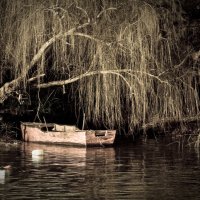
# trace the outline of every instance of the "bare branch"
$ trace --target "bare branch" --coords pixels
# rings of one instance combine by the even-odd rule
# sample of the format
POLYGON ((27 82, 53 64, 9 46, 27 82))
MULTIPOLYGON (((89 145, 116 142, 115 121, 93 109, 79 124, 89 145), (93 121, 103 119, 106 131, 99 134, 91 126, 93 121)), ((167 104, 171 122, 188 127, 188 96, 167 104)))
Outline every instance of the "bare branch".
POLYGON ((38 75, 27 80, 29 81, 26 82, 31 82, 39 78, 41 78, 45 76, 45 74, 42 74, 38 75))
POLYGON ((110 7, 112 8, 105 9, 100 12, 97 16, 97 19, 105 12, 109 10, 117 10, 117 8, 116 8, 110 7))
POLYGON ((87 77, 96 75, 101 74, 113 74, 121 77, 129 87, 130 89, 131 87, 130 85, 124 76, 120 73, 130 73, 128 72, 142 73, 149 76, 154 78, 161 82, 162 83, 169 84, 169 83, 158 78, 158 77, 151 74, 138 71, 135 71, 127 69, 122 69, 124 70, 111 70, 93 71, 87 72, 76 77, 70 79, 64 80, 54 81, 46 83, 40 84, 36 87, 41 88, 45 88, 55 86, 60 86, 69 84, 80 80, 87 77))
POLYGON ((75 7, 80 10, 85 14, 88 19, 88 23, 90 23, 90 21, 91 21, 87 12, 85 12, 87 11, 82 8, 77 6, 75 7))
POLYGON ((106 44, 104 45, 110 46, 111 43, 107 42, 104 41, 94 37, 93 36, 78 32, 77 32, 72 35, 84 37, 89 39, 92 40, 97 41, 95 42, 106 44))

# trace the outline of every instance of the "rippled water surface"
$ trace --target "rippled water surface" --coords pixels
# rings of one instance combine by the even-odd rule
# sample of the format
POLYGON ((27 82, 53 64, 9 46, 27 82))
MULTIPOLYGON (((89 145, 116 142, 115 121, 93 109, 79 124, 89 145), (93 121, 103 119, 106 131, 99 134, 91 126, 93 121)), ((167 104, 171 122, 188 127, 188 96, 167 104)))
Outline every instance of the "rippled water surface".
POLYGON ((0 200, 18 199, 20 200, 27 199, 54 199, 52 200, 62 199, 134 199, 200 199, 200 161, 197 152, 192 148, 187 148, 181 149, 174 145, 168 146, 162 142, 156 143, 156 140, 147 140, 147 142, 138 142, 137 144, 112 148, 72 148, 60 146, 56 146, 29 144, 24 144, 14 147, 9 145, 0 147, 0 166, 12 165, 11 169, 0 169, 0 200), (32 157, 32 151, 35 149, 44 149, 44 155, 32 157))

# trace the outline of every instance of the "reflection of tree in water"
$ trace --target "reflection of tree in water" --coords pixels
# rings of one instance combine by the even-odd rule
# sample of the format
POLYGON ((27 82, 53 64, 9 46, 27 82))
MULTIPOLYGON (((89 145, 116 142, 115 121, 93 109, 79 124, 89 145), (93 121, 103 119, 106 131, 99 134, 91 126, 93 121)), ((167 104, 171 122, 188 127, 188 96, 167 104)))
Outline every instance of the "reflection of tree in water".
MULTIPOLYGON (((86 184, 92 184, 88 191, 88 195, 96 194, 96 198, 107 199, 112 198, 116 198, 116 193, 119 198, 131 192, 131 190, 134 190, 134 187, 140 187, 137 189, 141 190, 143 186, 138 186, 141 182, 143 174, 140 172, 144 169, 143 163, 143 159, 142 161, 143 156, 141 153, 141 149, 138 149, 138 151, 132 147, 124 148, 96 149, 87 151, 87 158, 86 173, 85 180, 86 184)), ((133 195, 127 195, 133 198, 133 195)))
MULTIPOLYGON (((181 149, 176 145, 169 146, 163 141, 156 142, 155 140, 150 139, 145 143, 136 144, 133 146, 128 146, 124 148, 119 147, 112 150, 92 150, 87 153, 87 158, 85 182, 86 185, 91 185, 87 191, 87 195, 90 195, 95 194, 97 199, 101 195, 101 199, 108 199, 113 197, 109 195, 117 194, 118 198, 133 198, 139 197, 143 198, 146 197, 154 199, 155 197, 164 198, 170 195, 180 197, 188 192, 189 196, 192 195, 189 188, 185 188, 186 186, 184 182, 188 177, 192 177, 192 170, 197 175, 197 158, 194 150, 190 151, 181 149), (194 164, 194 170, 190 169, 194 164), (180 188, 184 187, 184 191, 180 188), (187 166, 191 167, 187 168, 187 166)), ((198 186, 196 177, 193 181, 196 185, 195 188, 198 186)))
POLYGON ((12 149, 0 151, 0 161, 6 165, 11 164, 13 168, 10 178, 6 182, 6 186, 4 190, 0 186, 0 196, 3 194, 8 199, 17 195, 21 197, 30 197, 30 193, 35 198, 45 198, 55 199, 55 197, 69 199, 141 199, 174 198, 181 199, 187 197, 191 199, 198 197, 199 179, 199 161, 194 149, 181 149, 174 145, 167 146, 163 141, 156 142, 155 140, 150 139, 145 142, 124 147, 108 148, 82 148, 76 149, 49 145, 29 145, 20 149, 12 149), (31 154, 32 150, 40 147, 44 149, 46 148, 46 152, 42 160, 37 161, 32 159, 31 154))
POLYGON ((102 199, 106 199, 106 196, 110 193, 108 192, 113 189, 111 187, 109 184, 110 181, 112 181, 112 177, 114 172, 115 165, 114 167, 116 153, 114 148, 96 148, 92 149, 88 148, 87 151, 86 163, 86 167, 85 184, 87 185, 91 185, 86 192, 88 193, 86 195, 88 199, 96 197, 102 199))

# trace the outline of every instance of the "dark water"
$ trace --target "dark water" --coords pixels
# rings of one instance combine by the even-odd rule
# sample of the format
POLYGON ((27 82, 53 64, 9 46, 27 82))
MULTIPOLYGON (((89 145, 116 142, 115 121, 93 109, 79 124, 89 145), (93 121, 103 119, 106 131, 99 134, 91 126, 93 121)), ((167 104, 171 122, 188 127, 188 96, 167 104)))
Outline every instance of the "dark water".
POLYGON ((55 200, 60 199, 131 199, 177 199, 200 199, 200 160, 198 156, 198 152, 193 148, 180 148, 175 145, 166 146, 163 142, 156 143, 156 140, 147 140, 147 143, 142 142, 132 145, 110 148, 92 148, 88 149, 80 148, 69 148, 58 146, 53 146, 30 144, 27 145, 23 144, 15 147, 2 145, 0 148, 0 166, 12 165, 12 169, 0 169, 0 200, 6 200, 13 199, 17 200, 30 199, 51 199, 55 200), (32 157, 32 149, 44 149, 44 156, 36 157, 32 157))

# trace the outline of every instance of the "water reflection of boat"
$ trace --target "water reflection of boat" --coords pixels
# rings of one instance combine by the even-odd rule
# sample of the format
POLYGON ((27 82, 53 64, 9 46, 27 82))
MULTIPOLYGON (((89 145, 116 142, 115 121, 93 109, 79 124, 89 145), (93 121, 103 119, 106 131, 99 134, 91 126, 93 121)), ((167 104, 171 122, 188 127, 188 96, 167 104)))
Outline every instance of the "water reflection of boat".
POLYGON ((0 170, 0 184, 5 184, 6 180, 6 178, 7 180, 11 172, 11 169, 9 168, 3 168, 1 169, 0 170))
POLYGON ((34 143, 30 142, 32 143, 24 143, 24 145, 22 145, 24 152, 29 153, 31 154, 33 150, 38 149, 40 149, 44 151, 44 156, 46 153, 50 154, 63 155, 68 156, 85 157, 86 155, 86 150, 85 148, 71 147, 67 147, 63 145, 59 145, 41 144, 34 143))
POLYGON ((24 141, 29 142, 36 142, 47 143, 62 144, 76 146, 108 146, 113 145, 115 139, 116 131, 117 130, 80 130, 74 126, 60 125, 59 125, 52 123, 39 123, 23 122, 22 124, 21 122, 22 137, 24 141))
POLYGON ((85 166, 86 154, 86 148, 71 147, 67 147, 62 145, 58 145, 40 144, 29 142, 31 143, 25 143, 22 146, 24 154, 28 155, 32 157, 32 162, 37 164, 38 163, 42 163, 43 161, 48 162, 52 165, 57 166, 55 165, 59 165, 58 160, 61 159, 62 161, 63 157, 65 161, 69 161, 70 162, 65 165, 71 164, 69 165, 73 164, 75 166, 85 166), (39 149, 44 151, 44 154, 41 156, 35 156, 31 153, 36 149, 39 149))
POLYGON ((3 169, 1 169, 0 172, 0 184, 4 184, 5 182, 5 177, 6 171, 3 169))

